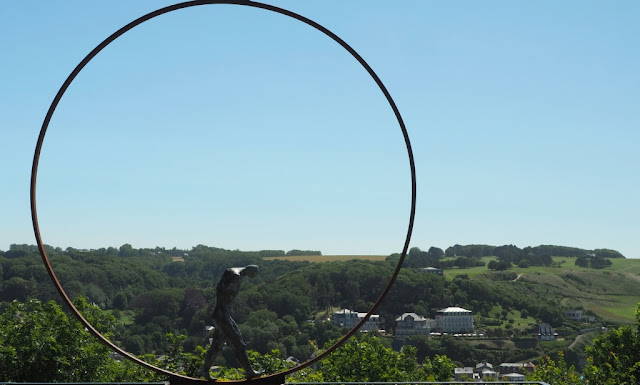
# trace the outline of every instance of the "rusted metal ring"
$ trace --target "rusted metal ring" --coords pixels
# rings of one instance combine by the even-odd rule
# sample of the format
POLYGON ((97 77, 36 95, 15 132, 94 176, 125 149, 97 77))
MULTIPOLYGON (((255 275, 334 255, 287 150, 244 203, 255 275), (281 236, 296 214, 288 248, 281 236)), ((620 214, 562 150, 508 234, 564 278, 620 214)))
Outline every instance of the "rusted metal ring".
POLYGON ((36 190, 37 172, 41 150, 46 132, 53 114, 62 97, 72 82, 84 67, 103 49, 126 32, 143 23, 158 16, 181 9, 208 4, 231 4, 258 8, 284 15, 302 22, 316 29, 332 39, 339 44, 353 56, 366 70, 385 96, 396 117, 404 138, 409 160, 412 186, 410 216, 406 237, 400 258, 393 274, 383 292, 364 318, 341 339, 327 350, 313 359, 291 369, 278 373, 249 380, 239 381, 215 381, 219 382, 239 382, 257 384, 262 383, 271 384, 284 382, 284 376, 309 366, 325 357, 336 349, 355 333, 364 324, 379 305, 389 291, 399 272, 407 253, 413 228, 416 204, 416 179, 414 159, 407 130, 399 111, 391 96, 382 82, 373 70, 357 52, 340 38, 328 29, 305 17, 285 9, 266 4, 245 0, 198 0, 180 3, 165 7, 149 13, 131 22, 118 30, 103 41, 86 56, 75 68, 67 78, 55 96, 49 108, 41 128, 36 147, 32 165, 30 194, 32 222, 39 251, 48 272, 59 293, 69 308, 86 328, 103 343, 126 358, 146 368, 161 374, 167 375, 174 384, 197 384, 209 382, 203 379, 194 378, 178 374, 152 365, 125 351, 107 339, 86 320, 75 307, 63 288, 54 272, 44 247, 38 224, 36 205, 36 190))

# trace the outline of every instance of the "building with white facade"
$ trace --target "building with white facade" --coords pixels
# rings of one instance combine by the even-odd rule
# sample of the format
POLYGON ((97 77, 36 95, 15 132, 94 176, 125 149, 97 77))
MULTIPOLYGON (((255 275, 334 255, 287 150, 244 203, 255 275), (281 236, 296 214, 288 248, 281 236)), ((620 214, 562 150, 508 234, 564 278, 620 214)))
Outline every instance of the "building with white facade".
POLYGON ((447 307, 449 308, 442 309, 436 312, 435 321, 436 319, 436 328, 439 332, 450 333, 460 333, 473 332, 474 328, 473 323, 473 312, 459 307, 447 307))
MULTIPOLYGON (((357 325, 366 315, 368 313, 360 313, 353 311, 349 309, 341 309, 341 310, 334 312, 332 320, 334 325, 342 327, 346 327, 351 329, 357 325)), ((382 323, 381 316, 374 314, 372 314, 359 330, 362 331, 375 331, 379 330, 382 323)))
POLYGON ((444 276, 444 273, 442 269, 438 268, 431 267, 428 267, 424 268, 419 268, 418 270, 421 272, 425 273, 434 274, 442 276, 444 276))
POLYGON ((435 329, 435 320, 426 318, 416 314, 417 313, 405 313, 396 319, 395 335, 399 337, 417 335, 428 335, 433 327, 435 329))
POLYGON ((466 380, 467 381, 471 380, 475 378, 474 373, 474 371, 472 367, 458 367, 454 368, 454 380, 457 381, 462 381, 466 380))
POLYGON ((358 313, 347 309, 341 309, 341 310, 334 312, 332 320, 334 325, 338 326, 343 327, 353 328, 359 321, 358 317, 358 313))
POLYGON ((507 381, 525 381, 525 375, 518 373, 510 373, 502 375, 501 374, 502 380, 507 381))

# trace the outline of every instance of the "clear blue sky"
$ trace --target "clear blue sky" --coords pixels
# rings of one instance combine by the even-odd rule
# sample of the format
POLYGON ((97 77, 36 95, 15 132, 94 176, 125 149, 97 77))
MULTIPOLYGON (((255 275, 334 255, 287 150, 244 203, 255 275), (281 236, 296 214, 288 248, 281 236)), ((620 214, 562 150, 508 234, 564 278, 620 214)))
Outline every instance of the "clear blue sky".
MULTIPOLYGON (((38 210, 44 242, 53 246, 85 248, 116 246, 189 248, 198 244, 244 250, 303 248, 319 250, 326 254, 386 254, 401 251, 409 218, 410 186, 408 159, 401 132, 382 94, 358 63, 336 43, 302 23, 266 11, 237 6, 210 5, 170 13, 139 26, 111 44, 81 72, 63 98, 51 122, 44 145, 38 181, 38 210)), ((418 204, 412 246, 424 248, 476 243, 525 247, 543 244, 616 249, 628 257, 640 258, 640 2, 518 1, 465 2, 447 1, 275 1, 269 2, 313 19, 339 35, 363 56, 389 89, 406 123, 415 153, 418 183, 418 204)), ((69 73, 92 48, 128 22, 172 1, 59 2, 20 1, 4 3, 0 15, 0 187, 0 251, 15 243, 35 244, 29 212, 29 175, 37 136, 50 103, 69 73)))

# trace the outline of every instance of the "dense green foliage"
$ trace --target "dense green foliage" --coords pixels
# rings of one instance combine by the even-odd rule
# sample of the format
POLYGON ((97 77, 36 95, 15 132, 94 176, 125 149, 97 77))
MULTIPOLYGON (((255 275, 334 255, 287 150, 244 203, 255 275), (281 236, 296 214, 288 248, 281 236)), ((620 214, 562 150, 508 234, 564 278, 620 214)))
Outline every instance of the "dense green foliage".
POLYGON ((462 366, 474 366, 483 360, 491 362, 519 362, 533 359, 537 356, 537 352, 529 349, 512 349, 506 350, 493 348, 489 347, 484 344, 474 345, 449 335, 438 338, 428 338, 425 336, 416 336, 403 342, 415 347, 418 361, 420 362, 435 356, 446 356, 454 359, 457 365, 462 366))
POLYGON ((639 303, 636 312, 636 325, 632 326, 625 326, 611 330, 595 339, 592 345, 586 347, 586 351, 588 355, 588 364, 584 371, 585 378, 592 384, 614 385, 633 384, 638 384, 640 380, 640 305, 639 303))
MULTIPOLYGON (((485 265, 481 258, 491 256, 496 256, 497 260, 489 262, 488 268, 492 270, 506 270, 516 265, 522 268, 533 266, 552 266, 552 256, 569 257, 577 257, 581 266, 596 268, 604 268, 612 265, 608 258, 624 258, 624 256, 615 250, 603 249, 587 250, 561 246, 544 245, 533 247, 526 247, 521 249, 514 245, 493 246, 487 245, 455 245, 448 248, 443 252, 440 248, 432 247, 427 251, 423 251, 416 247, 410 249, 405 259, 403 266, 416 268, 429 266, 440 268, 465 268, 485 265)), ((400 254, 393 254, 387 260, 394 265, 400 258, 400 254)))
POLYGON ((599 256, 593 257, 586 257, 582 256, 577 258, 575 262, 576 266, 584 267, 588 267, 596 269, 602 269, 611 266, 612 262, 608 259, 599 256))
MULTIPOLYGON (((210 324, 209 309, 215 301, 215 284, 225 268, 236 265, 259 264, 262 270, 258 278, 246 282, 237 299, 234 316, 247 340, 248 347, 264 355, 277 349, 283 357, 293 356, 304 361, 314 352, 310 340, 320 345, 345 333, 328 322, 307 322, 326 318, 334 308, 348 308, 363 312, 368 310, 381 294, 394 269, 391 263, 366 261, 332 262, 317 264, 276 260, 263 260, 263 255, 271 255, 280 251, 245 252, 215 248, 199 245, 190 250, 136 249, 127 244, 120 247, 86 251, 69 248, 65 250, 48 248, 55 271, 67 292, 72 298, 83 296, 103 309, 109 309, 118 321, 113 332, 113 341, 134 354, 163 353, 170 347, 164 335, 170 333, 187 335, 184 345, 185 351, 192 351, 203 342, 205 325, 210 324)), ((385 329, 393 330, 395 316, 409 311, 433 317, 438 309, 453 305, 468 308, 485 318, 496 303, 506 309, 516 310, 558 326, 564 321, 561 310, 524 287, 510 282, 516 275, 506 277, 501 272, 487 273, 486 279, 458 279, 450 281, 412 269, 403 269, 387 297, 377 310, 386 322, 385 329)), ((2 277, 0 299, 25 301, 34 297, 44 301, 59 299, 33 246, 14 246, 0 258, 2 277)), ((405 264, 422 266, 423 260, 443 258, 446 252, 432 246, 427 253, 412 247, 405 264)), ((461 362, 466 362, 475 356, 462 353, 452 357, 461 362)), ((457 248, 459 253, 468 250, 488 250, 489 246, 457 248)), ((474 258, 458 257, 454 260, 473 261, 474 258)), ((222 356, 232 361, 230 353, 222 356)))
POLYGON ((533 373, 531 373, 526 376, 526 380, 531 381, 542 381, 550 384, 565 385, 578 385, 583 384, 583 382, 575 371, 574 366, 568 366, 564 359, 564 354, 560 351, 557 362, 548 356, 541 358, 537 361, 537 365, 533 373))
POLYGON ((527 376, 527 380, 534 381, 542 381, 558 385, 577 385, 581 384, 598 385, 631 385, 638 384, 640 379, 640 303, 638 303, 636 314, 636 326, 625 326, 613 329, 595 338, 592 344, 586 347, 588 365, 584 368, 582 378, 575 373, 575 368, 566 364, 561 351, 556 361, 547 356, 540 359, 534 372, 527 376))
MULTIPOLYGON (((136 249, 127 244, 117 248, 83 250, 46 247, 57 275, 71 298, 85 297, 87 301, 80 305, 115 343, 157 365, 193 375, 199 370, 211 307, 215 302, 215 285, 225 268, 257 263, 261 270, 259 277, 245 282, 237 298, 234 314, 251 352, 251 360, 267 371, 278 371, 290 364, 287 356, 304 362, 347 332, 326 321, 333 311, 341 307, 364 312, 378 299, 393 272, 398 255, 393 255, 383 262, 361 260, 319 263, 266 260, 262 258, 286 254, 282 249, 245 252, 198 245, 190 250, 136 249), (158 362, 157 355, 165 355, 170 359, 158 362)), ((376 311, 386 322, 385 329, 393 333, 395 317, 409 311, 432 318, 436 311, 447 306, 459 306, 472 310, 476 316, 476 327, 491 338, 521 340, 530 338, 532 328, 514 326, 508 315, 517 314, 546 322, 574 334, 580 326, 567 321, 559 304, 564 298, 550 293, 549 286, 533 284, 535 277, 523 279, 510 268, 551 265, 550 253, 577 255, 591 263, 620 255, 615 251, 603 249, 591 251, 555 246, 542 246, 520 249, 514 246, 457 245, 444 251, 432 246, 427 252, 412 247, 392 289, 376 311), (410 267, 440 266, 455 269, 485 266, 480 259, 488 253, 496 258, 481 273, 472 277, 460 275, 453 279, 424 273, 410 267)), ((34 350, 30 359, 18 346, 32 347, 36 341, 25 334, 9 335, 7 327, 0 341, 0 364, 19 374, 14 378, 92 381, 94 377, 77 373, 65 374, 65 358, 53 362, 43 361, 51 373, 24 369, 46 358, 45 351, 79 358, 105 354, 104 348, 91 342, 89 334, 73 334, 83 345, 61 345, 66 335, 57 336, 61 329, 74 329, 74 322, 64 321, 59 306, 47 301, 60 301, 34 246, 13 245, 9 251, 0 252, 0 310, 3 314, 3 325, 13 322, 14 327, 23 328, 23 318, 15 316, 28 311, 44 319, 59 327, 48 334, 35 335, 58 344, 48 350, 34 350), (25 310, 17 310, 16 306, 26 306, 25 310)), ((481 360, 496 362, 530 360, 541 355, 542 351, 522 345, 505 349, 488 344, 473 344, 448 336, 437 339, 415 337, 391 348, 372 337, 352 340, 343 348, 361 351, 367 361, 384 360, 387 376, 401 381, 445 377, 433 374, 452 364, 471 366, 481 360), (408 362, 422 363, 420 367, 409 367, 408 362)), ((86 363, 105 381, 157 378, 127 363, 119 363, 103 357, 86 363)), ((348 378, 345 374, 336 375, 340 364, 349 369, 348 359, 357 353, 338 350, 324 365, 325 370, 305 370, 304 378, 348 378)), ((225 349, 215 364, 224 367, 219 375, 229 379, 242 378, 242 372, 232 368, 235 364, 232 352, 225 349)), ((598 355, 593 351, 591 376, 607 372, 598 367, 628 367, 626 361, 606 361, 611 355, 598 355)), ((620 328, 618 340, 598 341, 603 346, 613 346, 625 338, 637 337, 637 331, 620 328)), ((592 284, 580 274, 573 272, 561 276, 588 288, 592 284)), ((571 371, 559 362, 546 361, 548 369, 571 371)), ((384 378, 380 372, 367 372, 362 368, 367 378, 384 378)), ((567 352, 567 361, 576 362, 575 352, 567 352)))
MULTIPOLYGON (((82 328, 79 322, 68 318, 60 306, 52 301, 44 304, 35 299, 25 303, 14 301, 8 305, 0 318, 0 364, 2 368, 1 381, 63 382, 74 381, 133 381, 166 380, 161 376, 125 361, 119 362, 110 357, 107 349, 82 328)), ((395 381, 448 380, 454 366, 448 358, 436 356, 433 361, 427 359, 422 367, 417 365, 415 348, 408 347, 401 352, 397 352, 385 346, 380 339, 372 335, 363 335, 353 338, 322 361, 317 368, 305 370, 295 374, 296 380, 331 381, 354 381, 364 379, 370 381, 395 381)), ((186 336, 168 333, 166 337, 169 348, 162 360, 150 355, 141 357, 154 365, 182 375, 197 376, 202 365, 205 350, 199 345, 194 353, 184 352, 183 345, 186 336)), ((294 363, 280 358, 280 352, 276 349, 264 354, 249 350, 249 356, 255 368, 266 374, 272 374, 294 367, 294 363)), ((91 323, 108 335, 114 321, 112 317, 105 317, 98 307, 87 304, 84 299, 77 299, 74 304, 91 323)), ((216 374, 221 379, 244 379, 243 370, 221 367, 216 374)), ((329 341, 326 348, 335 342, 329 341)))
MULTIPOLYGON (((167 379, 126 361, 119 362, 110 357, 107 348, 99 343, 83 329, 78 321, 69 319, 55 302, 42 303, 36 299, 25 303, 14 301, 6 306, 0 318, 0 361, 3 381, 61 382, 66 381, 158 381, 167 379)), ((355 336, 313 368, 308 368, 294 374, 289 381, 323 381, 334 382, 357 381, 449 381, 455 364, 445 355, 431 353, 421 359, 419 352, 422 347, 407 345, 399 352, 384 345, 383 340, 372 333, 355 336)), ((640 303, 637 326, 614 329, 598 337, 588 349, 589 361, 582 380, 576 373, 573 366, 566 365, 562 351, 556 360, 546 357, 539 359, 535 371, 527 376, 528 381, 542 381, 558 385, 599 384, 635 385, 640 375, 640 343, 638 337, 640 325, 640 303)), ((186 336, 169 334, 165 335, 170 348, 162 360, 152 356, 142 356, 151 363, 176 373, 196 376, 203 362, 204 349, 198 346, 194 353, 184 352, 183 345, 186 336)), ((249 356, 254 366, 267 375, 294 367, 295 363, 282 359, 279 351, 275 349, 264 354, 249 350, 249 356)), ((81 298, 73 303, 93 325, 108 335, 114 321, 112 317, 105 316, 97 306, 88 304, 81 298)), ((215 375, 222 379, 243 379, 242 370, 222 366, 215 375)), ((464 349, 463 345, 451 338, 441 344, 452 344, 454 350, 464 349)), ((330 341, 325 344, 325 349, 334 343, 330 341)), ((317 353, 322 351, 314 347, 317 353)))
POLYGON ((331 382, 363 382, 418 381, 446 381, 451 378, 455 365, 446 357, 436 355, 433 360, 427 357, 423 365, 417 366, 417 349, 411 346, 407 346, 399 352, 385 346, 379 338, 369 334, 365 334, 351 339, 327 358, 322 360, 319 370, 322 381, 331 382))
MULTIPOLYGON (((14 301, 5 306, 0 318, 0 365, 1 371, 0 380, 5 381, 37 382, 100 381, 121 381, 132 378, 142 381, 152 379, 154 374, 129 363, 120 363, 109 357, 109 349, 87 333, 78 321, 69 319, 60 306, 52 301, 45 303, 32 299, 25 303, 14 301)), ((93 326, 109 337, 115 319, 104 315, 98 307, 90 305, 80 297, 73 303, 93 326)))
POLYGON ((316 256, 322 255, 321 251, 308 250, 304 250, 292 249, 285 254, 288 256, 311 256, 318 255, 316 256))
POLYGON ((561 257, 574 257, 589 256, 607 258, 624 258, 624 256, 615 250, 605 249, 586 250, 572 247, 549 245, 543 245, 521 249, 513 245, 506 245, 497 247, 488 245, 455 245, 444 250, 447 257, 456 257, 458 256, 471 257, 496 256, 501 259, 508 260, 515 262, 530 255, 536 257, 556 256, 561 257))

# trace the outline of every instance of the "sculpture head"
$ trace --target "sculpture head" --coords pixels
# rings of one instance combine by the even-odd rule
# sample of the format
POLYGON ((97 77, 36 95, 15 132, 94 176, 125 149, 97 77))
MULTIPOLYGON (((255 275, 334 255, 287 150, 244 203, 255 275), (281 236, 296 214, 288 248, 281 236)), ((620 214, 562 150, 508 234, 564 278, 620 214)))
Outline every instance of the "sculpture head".
POLYGON ((241 272, 241 276, 247 276, 251 278, 253 278, 258 275, 259 271, 259 267, 256 265, 248 265, 243 268, 241 272))

